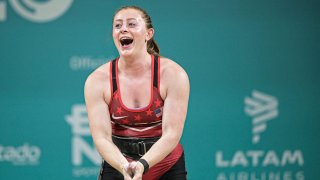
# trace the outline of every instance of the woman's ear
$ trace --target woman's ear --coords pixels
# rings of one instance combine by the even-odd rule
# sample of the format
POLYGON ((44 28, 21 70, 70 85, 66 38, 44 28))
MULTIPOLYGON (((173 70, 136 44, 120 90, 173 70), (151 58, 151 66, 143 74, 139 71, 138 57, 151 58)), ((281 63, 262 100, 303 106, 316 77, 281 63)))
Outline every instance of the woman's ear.
POLYGON ((147 31, 146 41, 149 41, 151 38, 152 40, 152 38, 154 34, 154 29, 153 28, 149 28, 147 31))

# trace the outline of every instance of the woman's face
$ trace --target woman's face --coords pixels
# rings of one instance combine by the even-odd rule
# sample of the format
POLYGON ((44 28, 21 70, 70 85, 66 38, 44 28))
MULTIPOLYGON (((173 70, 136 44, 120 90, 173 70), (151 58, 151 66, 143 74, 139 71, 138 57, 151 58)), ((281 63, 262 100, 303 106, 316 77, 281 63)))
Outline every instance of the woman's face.
POLYGON ((120 56, 130 56, 146 51, 146 41, 152 38, 153 33, 153 29, 147 30, 145 22, 140 11, 133 9, 123 9, 116 14, 113 21, 113 29, 112 33, 114 42, 119 52, 120 56), (150 31, 152 31, 152 35, 150 35, 150 31))

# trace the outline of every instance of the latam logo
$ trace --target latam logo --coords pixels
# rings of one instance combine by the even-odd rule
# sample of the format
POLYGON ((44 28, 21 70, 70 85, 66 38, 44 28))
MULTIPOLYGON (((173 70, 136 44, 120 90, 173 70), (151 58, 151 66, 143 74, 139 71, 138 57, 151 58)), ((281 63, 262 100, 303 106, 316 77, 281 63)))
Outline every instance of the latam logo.
MULTIPOLYGON (((302 150, 290 148, 287 144, 283 143, 281 147, 275 148, 277 147, 265 146, 268 148, 256 149, 252 149, 244 144, 235 149, 231 149, 228 147, 223 147, 215 152, 215 169, 219 171, 215 174, 215 180, 305 180, 304 167, 304 154, 302 150)), ((245 97, 244 102, 245 102, 245 106, 244 110, 247 115, 253 118, 252 123, 252 141, 255 146, 261 139, 261 134, 267 130, 267 122, 277 117, 278 115, 278 102, 277 98, 265 93, 253 89, 251 97, 245 97)))
POLYGON ((253 136, 252 139, 252 143, 255 144, 259 143, 261 138, 260 137, 261 134, 266 131, 267 127, 267 122, 272 119, 276 118, 278 115, 278 109, 277 111, 278 104, 278 100, 274 97, 265 93, 255 90, 253 90, 252 95, 252 97, 245 97, 245 113, 249 116, 253 118, 252 123, 253 126, 252 131, 253 136))
MULTIPOLYGON (((45 2, 36 2, 36 0, 8 0, 8 1, 15 11, 24 18, 30 21, 38 23, 43 23, 47 22, 52 21, 63 15, 70 7, 73 2, 73 0, 48 0, 45 2)), ((0 22, 2 21, 6 21, 7 17, 7 5, 5 1, 0 1, 0 22)))

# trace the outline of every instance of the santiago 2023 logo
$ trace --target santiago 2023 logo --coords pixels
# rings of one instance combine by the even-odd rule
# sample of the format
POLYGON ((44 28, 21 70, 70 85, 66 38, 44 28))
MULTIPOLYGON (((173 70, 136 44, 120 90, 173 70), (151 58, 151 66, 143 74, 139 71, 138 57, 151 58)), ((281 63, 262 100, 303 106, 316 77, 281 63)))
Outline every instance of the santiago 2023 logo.
MULTIPOLYGON (((66 12, 72 4, 73 0, 48 0, 44 2, 36 2, 36 0, 8 0, 8 1, 15 11, 24 18, 30 21, 38 23, 43 23, 55 20, 66 12)), ((0 22, 2 21, 6 21, 7 17, 7 5, 5 1, 0 1, 0 22)))

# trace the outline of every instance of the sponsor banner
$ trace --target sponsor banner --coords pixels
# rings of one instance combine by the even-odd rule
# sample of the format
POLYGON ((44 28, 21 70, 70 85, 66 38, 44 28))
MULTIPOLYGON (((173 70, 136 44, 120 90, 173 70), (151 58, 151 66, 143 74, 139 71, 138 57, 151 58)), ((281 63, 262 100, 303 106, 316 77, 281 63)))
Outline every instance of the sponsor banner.
MULTIPOLYGON (((319 146, 316 142, 320 132, 319 119, 320 86, 318 84, 319 70, 319 11, 317 2, 300 1, 289 3, 282 1, 247 1, 239 3, 234 1, 225 1, 218 3, 211 1, 184 1, 182 9, 180 1, 86 1, 64 0, 0 0, 0 76, 1 80, 0 91, 0 180, 15 180, 17 173, 22 174, 25 180, 44 179, 49 180, 96 179, 102 159, 96 150, 90 133, 86 109, 84 103, 84 84, 90 73, 103 64, 119 56, 113 42, 112 31, 113 17, 116 10, 123 6, 135 4, 145 9, 151 17, 155 31, 155 39, 160 48, 160 55, 170 58, 185 69, 190 79, 190 100, 188 106, 188 113, 181 141, 185 150, 188 179, 227 179, 232 180, 243 179, 258 180, 317 179, 320 175, 318 170, 319 146)), ((165 107, 154 110, 155 115, 159 116, 166 111, 165 107)))
POLYGON ((279 151, 278 149, 259 149, 254 147, 263 140, 262 133, 265 133, 265 137, 267 135, 266 131, 270 128, 267 128, 267 121, 274 120, 278 117, 279 112, 278 107, 279 102, 277 98, 261 91, 253 90, 251 97, 245 97, 244 101, 245 105, 244 111, 248 116, 252 118, 252 149, 248 150, 242 150, 243 147, 239 147, 239 149, 232 152, 223 150, 219 150, 215 152, 215 166, 218 170, 217 176, 214 178, 217 180, 304 180, 304 156, 301 149, 291 149, 289 148, 283 151, 279 151))

